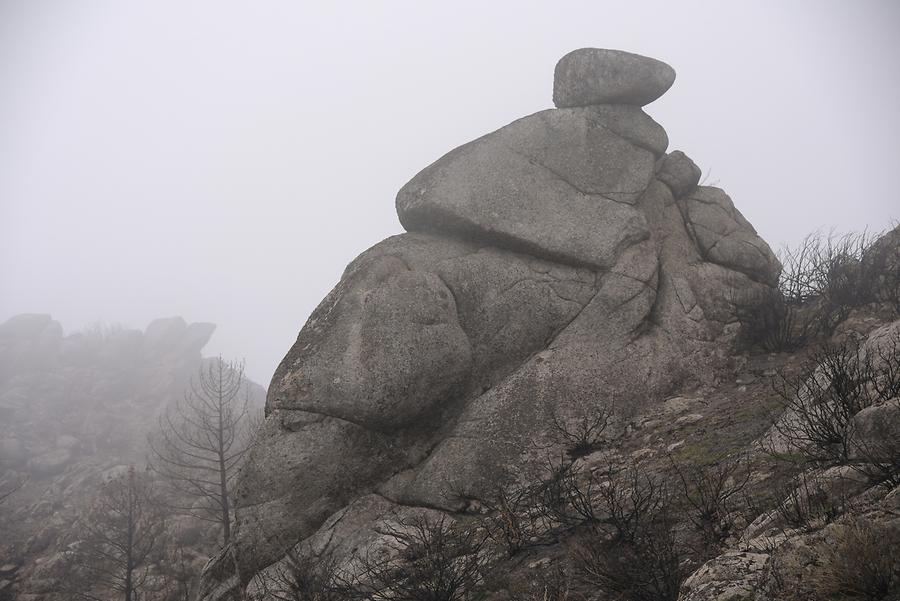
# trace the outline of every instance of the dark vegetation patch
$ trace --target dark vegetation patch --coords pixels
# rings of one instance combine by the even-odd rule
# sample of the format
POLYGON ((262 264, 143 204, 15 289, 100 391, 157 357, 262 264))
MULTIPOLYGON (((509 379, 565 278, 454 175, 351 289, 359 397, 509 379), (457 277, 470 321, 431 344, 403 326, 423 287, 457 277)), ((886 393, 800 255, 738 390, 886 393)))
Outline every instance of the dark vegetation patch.
POLYGON ((890 308, 895 316, 900 313, 900 277, 896 249, 881 238, 864 233, 839 236, 814 233, 809 235, 795 247, 785 247, 779 255, 783 268, 776 291, 733 298, 747 343, 771 351, 794 351, 824 337, 831 336, 853 309, 879 302, 890 308))

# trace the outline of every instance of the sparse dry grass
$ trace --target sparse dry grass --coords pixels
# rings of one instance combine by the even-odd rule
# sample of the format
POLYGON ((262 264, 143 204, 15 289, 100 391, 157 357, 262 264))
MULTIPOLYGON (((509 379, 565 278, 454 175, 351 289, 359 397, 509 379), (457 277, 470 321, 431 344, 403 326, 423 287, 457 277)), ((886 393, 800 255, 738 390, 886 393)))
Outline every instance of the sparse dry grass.
POLYGON ((816 570, 814 579, 816 592, 825 600, 850 600, 879 601, 900 598, 900 529, 893 527, 877 526, 865 520, 858 520, 838 527, 832 540, 827 540, 819 545, 822 561, 816 570))

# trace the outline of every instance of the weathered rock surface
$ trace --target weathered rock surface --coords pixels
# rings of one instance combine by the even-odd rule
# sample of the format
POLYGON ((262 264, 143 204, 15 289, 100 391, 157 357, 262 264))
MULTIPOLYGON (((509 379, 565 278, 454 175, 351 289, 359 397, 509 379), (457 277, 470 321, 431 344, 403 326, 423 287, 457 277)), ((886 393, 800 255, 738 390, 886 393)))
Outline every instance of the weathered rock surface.
POLYGON ((753 278, 772 285, 776 284, 781 268, 780 264, 766 243, 759 238, 752 226, 734 206, 731 200, 722 189, 711 187, 697 187, 693 192, 680 199, 678 204, 684 213, 686 223, 702 255, 707 259, 717 264, 737 270, 753 278))
POLYGON ((668 141, 662 129, 638 108, 618 107, 612 110, 576 109, 544 111, 520 120, 449 153, 416 176, 397 195, 397 209, 401 222, 408 231, 438 231, 492 243, 542 257, 609 270, 622 249, 649 236, 645 216, 634 205, 652 180, 656 158, 664 151, 668 141))
MULTIPOLYGON (((900 224, 895 227, 876 240, 862 259, 862 266, 866 273, 876 278, 875 288, 877 297, 882 300, 893 299, 894 304, 900 296, 900 224)), ((900 310, 899 306, 894 308, 900 310)))
POLYGON ((554 75, 554 105, 560 108, 605 104, 623 104, 643 106, 652 102, 664 94, 675 81, 675 72, 669 65, 654 59, 622 51, 592 48, 583 48, 568 53, 557 64, 554 75))
POLYGON ((760 583, 769 554, 740 551, 731 551, 711 560, 690 576, 682 586, 679 601, 738 601, 744 599, 754 599, 760 583))
POLYGON ((380 505, 458 510, 462 497, 482 497, 515 468, 527 469, 535 449, 554 449, 547 425, 607 400, 636 409, 662 400, 677 387, 722 362, 737 330, 733 290, 765 292, 774 282, 780 268, 772 253, 721 190, 696 187, 700 172, 682 152, 664 155, 668 142, 664 130, 637 107, 660 95, 671 85, 675 73, 661 63, 630 54, 601 52, 572 54, 556 72, 559 94, 591 106, 538 112, 452 151, 416 175, 397 195, 397 213, 408 232, 381 242, 352 262, 335 288, 314 311, 274 375, 268 394, 266 423, 237 484, 237 523, 232 544, 207 570, 200 597, 217 600, 281 558, 287 548, 314 535, 338 515, 348 523, 366 523, 371 507, 358 499, 378 497, 380 505), (607 93, 585 97, 578 85, 607 93))
POLYGON ((853 427, 852 452, 855 457, 878 459, 890 461, 892 457, 900 456, 900 399, 894 399, 886 403, 865 408, 853 417, 853 427))

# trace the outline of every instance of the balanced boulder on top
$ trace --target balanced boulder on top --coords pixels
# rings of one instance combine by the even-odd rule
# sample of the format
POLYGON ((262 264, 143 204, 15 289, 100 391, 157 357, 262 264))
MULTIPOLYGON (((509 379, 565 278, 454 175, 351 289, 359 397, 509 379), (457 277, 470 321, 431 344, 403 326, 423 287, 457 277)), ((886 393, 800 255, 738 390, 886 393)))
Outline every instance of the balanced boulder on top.
POLYGON ((555 106, 562 108, 603 104, 625 104, 643 106, 652 102, 664 94, 673 84, 676 74, 670 66, 658 60, 622 51, 593 48, 583 48, 568 53, 557 64, 555 69, 553 98, 555 106))

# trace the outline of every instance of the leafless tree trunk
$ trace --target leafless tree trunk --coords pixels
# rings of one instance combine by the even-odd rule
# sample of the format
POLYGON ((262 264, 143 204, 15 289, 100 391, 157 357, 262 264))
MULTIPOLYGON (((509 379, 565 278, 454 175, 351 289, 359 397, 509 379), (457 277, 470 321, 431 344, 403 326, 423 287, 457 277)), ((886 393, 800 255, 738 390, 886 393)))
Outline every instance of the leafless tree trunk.
POLYGON ((66 587, 76 598, 91 599, 107 599, 110 591, 114 591, 125 601, 136 601, 146 584, 150 563, 161 548, 166 527, 164 516, 152 492, 151 484, 131 466, 127 473, 105 483, 91 509, 79 522, 77 531, 80 539, 72 550, 73 577, 67 580, 66 587))
POLYGON ((220 523, 225 544, 230 540, 232 511, 230 500, 230 487, 247 447, 246 420, 249 393, 244 376, 243 362, 226 362, 219 357, 200 370, 182 401, 173 405, 160 417, 158 430, 150 437, 151 456, 150 461, 152 469, 162 476, 172 489, 171 505, 173 509, 206 521, 220 523))

